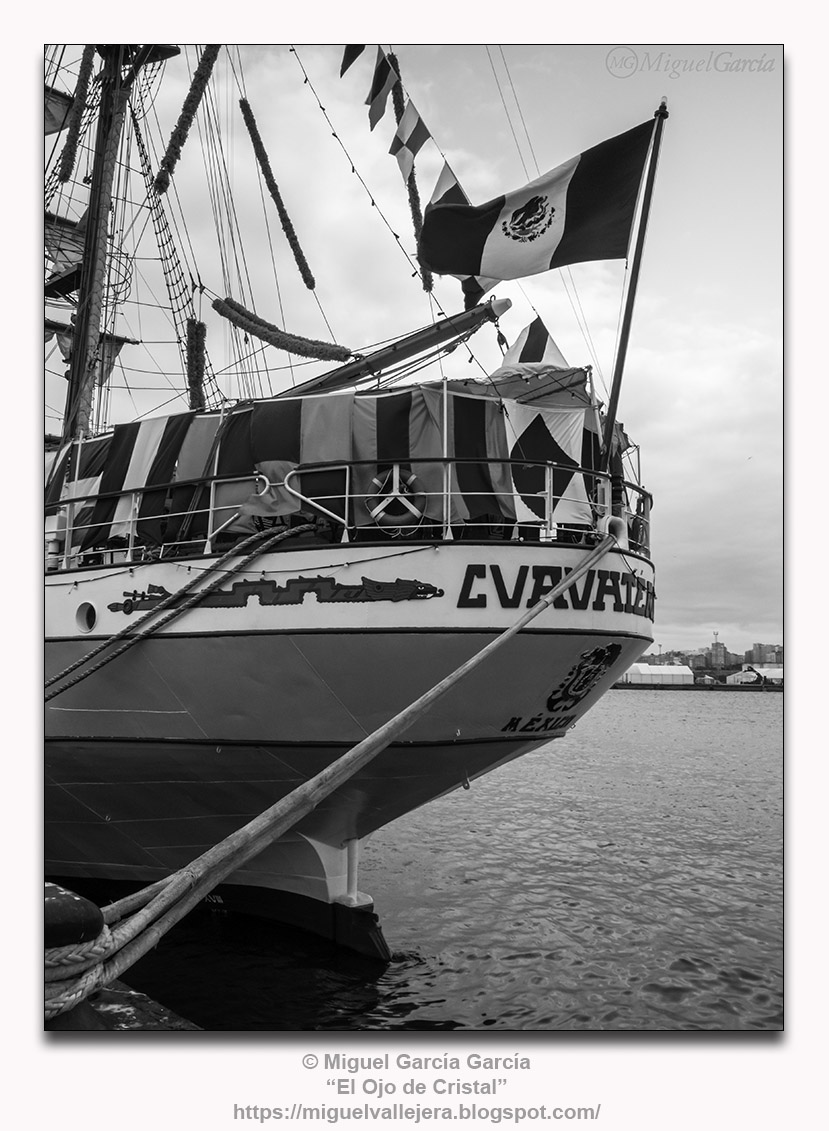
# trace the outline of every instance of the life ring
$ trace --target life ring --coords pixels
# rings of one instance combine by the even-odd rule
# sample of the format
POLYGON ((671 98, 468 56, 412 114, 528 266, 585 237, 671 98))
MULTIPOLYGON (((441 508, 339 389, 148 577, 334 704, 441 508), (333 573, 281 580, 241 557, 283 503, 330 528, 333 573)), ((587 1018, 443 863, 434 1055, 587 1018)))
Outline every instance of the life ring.
POLYGON ((426 507, 426 498, 420 487, 418 477, 407 467, 395 463, 391 469, 374 477, 371 482, 378 490, 366 499, 366 505, 370 516, 380 527, 406 527, 418 524, 423 518, 426 507))

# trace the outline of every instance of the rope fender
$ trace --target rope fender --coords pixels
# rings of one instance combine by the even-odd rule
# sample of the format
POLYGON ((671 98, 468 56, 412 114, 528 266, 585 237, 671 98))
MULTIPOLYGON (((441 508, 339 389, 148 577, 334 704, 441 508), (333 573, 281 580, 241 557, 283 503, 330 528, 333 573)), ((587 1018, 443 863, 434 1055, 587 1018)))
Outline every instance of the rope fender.
POLYGON ((212 304, 214 310, 229 321, 247 333, 287 352, 316 359, 346 362, 353 355, 353 351, 346 347, 332 343, 328 343, 291 334, 268 322, 243 307, 227 296, 225 299, 215 299, 212 304))

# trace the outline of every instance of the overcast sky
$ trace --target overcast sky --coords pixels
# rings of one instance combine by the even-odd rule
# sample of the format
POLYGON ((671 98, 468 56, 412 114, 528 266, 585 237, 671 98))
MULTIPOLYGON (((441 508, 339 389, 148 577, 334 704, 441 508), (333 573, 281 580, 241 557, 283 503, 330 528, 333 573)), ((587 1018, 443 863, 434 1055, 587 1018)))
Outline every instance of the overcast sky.
MULTIPOLYGON (((640 445, 643 483, 654 494, 653 549, 657 572, 656 641, 665 650, 710 645, 715 631, 732 652, 782 640, 782 51, 769 46, 464 46, 383 44, 398 54, 404 86, 433 136, 418 156, 416 170, 422 202, 428 201, 446 156, 473 204, 482 202, 649 118, 665 94, 669 109, 619 412, 631 438, 640 445)), ((396 161, 387 153, 396 127, 391 107, 372 133, 365 105, 377 50, 371 44, 342 79, 338 76, 343 45, 241 49, 231 68, 224 52, 216 75, 233 107, 241 77, 288 210, 317 281, 316 300, 302 287, 271 203, 266 202, 278 271, 275 275, 261 235, 253 234, 246 261, 259 316, 297 333, 330 338, 356 350, 430 322, 435 310, 411 272, 414 241, 404 186, 396 161)), ((538 310, 570 364, 596 363, 598 388, 611 377, 624 267, 620 262, 586 264, 498 286, 493 292, 514 302, 501 327, 511 342, 538 310), (585 340, 564 285, 575 288, 591 335, 585 340)), ((217 265, 198 143, 192 140, 173 179, 179 196, 203 196, 188 217, 188 237, 199 252, 199 275, 210 291, 245 301, 240 285, 224 284, 217 265)), ((258 182, 250 164, 250 143, 237 113, 237 128, 222 139, 227 153, 243 163, 233 175, 244 224, 263 215, 258 182)), ((150 410, 174 411, 169 384, 153 394, 132 390, 113 399, 113 419, 125 420, 150 410)), ((190 79, 175 60, 155 107, 165 130, 174 123, 190 79)), ((268 349, 271 390, 278 391, 315 370, 284 370, 285 356, 268 349)), ((216 370, 225 364, 223 328, 205 300, 208 346, 216 370)), ((494 368, 500 355, 491 329, 473 338, 475 356, 484 368, 494 368)), ((463 307, 458 282, 446 278, 437 282, 436 299, 448 314, 463 307)), ((47 378, 46 404, 62 403, 61 380, 47 378)), ((458 354, 449 371, 481 374, 458 354)), ((229 379, 225 391, 235 397, 241 390, 229 379)))

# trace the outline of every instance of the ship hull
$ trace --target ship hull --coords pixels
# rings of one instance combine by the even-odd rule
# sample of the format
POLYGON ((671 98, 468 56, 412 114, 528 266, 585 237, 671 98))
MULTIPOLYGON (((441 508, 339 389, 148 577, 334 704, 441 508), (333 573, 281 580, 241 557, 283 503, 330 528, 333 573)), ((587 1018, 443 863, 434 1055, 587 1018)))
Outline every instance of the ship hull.
MULTIPOLYGON (((145 884, 183 866, 317 773, 495 639, 584 557, 584 548, 531 544, 397 546, 338 546, 264 555, 243 577, 231 574, 210 597, 77 683, 73 673, 56 682, 46 710, 46 865, 48 874, 69 879, 145 884)), ((567 732, 651 641, 653 589, 650 562, 611 553, 586 578, 443 696, 428 713, 273 845, 231 876, 215 898, 349 940, 352 930, 335 907, 371 913, 371 900, 356 889, 355 845, 380 826, 567 732)), ((209 559, 77 571, 47 579, 47 678, 61 672, 167 595, 179 591, 194 568, 209 569, 209 559)))

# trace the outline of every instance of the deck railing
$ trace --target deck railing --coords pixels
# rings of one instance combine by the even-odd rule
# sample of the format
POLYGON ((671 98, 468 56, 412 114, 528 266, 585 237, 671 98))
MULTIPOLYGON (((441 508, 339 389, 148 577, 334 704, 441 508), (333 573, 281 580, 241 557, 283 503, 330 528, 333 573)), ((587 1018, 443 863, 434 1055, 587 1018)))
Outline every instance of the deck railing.
POLYGON ((358 461, 297 466, 273 483, 262 472, 242 477, 213 477, 122 493, 65 499, 47 518, 47 570, 215 553, 256 529, 316 521, 318 542, 377 541, 389 538, 499 541, 518 540, 590 544, 610 528, 624 549, 649 557, 651 496, 638 485, 589 469, 548 462, 451 458, 400 462, 358 461), (105 522, 100 508, 90 513, 95 504, 109 501, 105 522))

